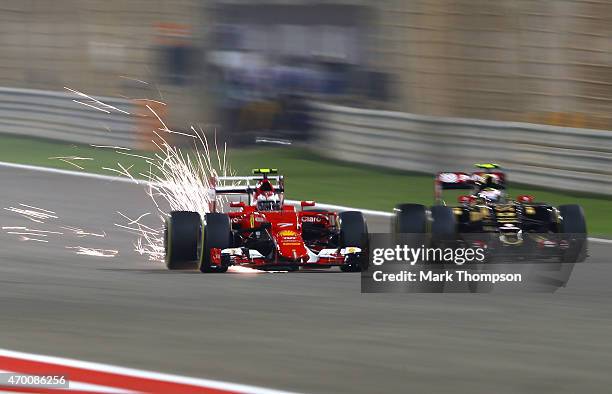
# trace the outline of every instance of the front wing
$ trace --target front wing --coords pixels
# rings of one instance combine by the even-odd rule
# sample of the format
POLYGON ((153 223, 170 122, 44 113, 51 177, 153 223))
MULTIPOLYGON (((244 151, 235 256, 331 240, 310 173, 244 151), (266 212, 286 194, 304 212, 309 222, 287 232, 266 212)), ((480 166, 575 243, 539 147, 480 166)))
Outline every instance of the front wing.
POLYGON ((285 266, 289 265, 296 266, 307 266, 312 265, 317 266, 340 266, 349 264, 362 258, 363 252, 361 248, 355 247, 351 247, 322 249, 318 253, 308 249, 308 258, 294 261, 287 260, 271 259, 267 258, 258 251, 254 249, 242 248, 229 248, 225 249, 211 248, 211 261, 213 265, 221 266, 225 265, 229 266, 233 265, 258 266, 270 266, 274 265, 285 266))

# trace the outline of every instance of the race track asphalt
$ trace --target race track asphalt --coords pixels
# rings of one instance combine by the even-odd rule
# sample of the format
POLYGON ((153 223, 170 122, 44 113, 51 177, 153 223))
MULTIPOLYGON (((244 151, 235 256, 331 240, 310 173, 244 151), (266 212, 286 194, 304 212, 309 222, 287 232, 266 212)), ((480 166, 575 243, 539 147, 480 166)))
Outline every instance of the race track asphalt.
MULTIPOLYGON (((19 241, 17 235, 0 233, 0 348, 37 353, 303 392, 326 393, 368 393, 391 392, 422 393, 598 393, 609 392, 612 381, 612 326, 611 245, 592 244, 590 262, 577 266, 568 286, 553 294, 360 294, 359 274, 332 272, 204 275, 196 272, 168 272, 161 263, 148 262, 132 250, 133 236, 113 225, 124 222, 116 210, 133 217, 155 210, 139 185, 0 167, 0 204, 4 208, 22 203, 57 212, 58 218, 44 225, 30 222, 11 211, 0 210, 0 225, 50 229, 68 226, 106 233, 106 237, 49 236, 49 242, 19 241), (67 245, 117 249, 120 255, 109 258, 76 255, 67 245)), ((389 228, 388 218, 368 217, 370 230, 384 232, 389 228)))

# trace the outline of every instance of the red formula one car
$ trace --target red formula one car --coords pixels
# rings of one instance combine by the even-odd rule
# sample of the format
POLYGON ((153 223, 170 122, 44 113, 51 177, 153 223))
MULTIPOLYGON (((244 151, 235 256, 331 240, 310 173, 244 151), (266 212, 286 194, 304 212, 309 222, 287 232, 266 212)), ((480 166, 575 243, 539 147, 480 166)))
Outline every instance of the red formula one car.
POLYGON ((304 209, 316 205, 311 201, 302 201, 300 210, 284 202, 284 178, 274 169, 253 169, 254 176, 236 177, 221 177, 213 180, 212 199, 209 212, 202 218, 198 212, 173 211, 166 222, 165 241, 166 264, 169 269, 194 269, 198 267, 203 273, 224 272, 233 265, 266 270, 279 270, 294 271, 304 267, 328 268, 335 266, 346 272, 360 271, 367 265, 368 247, 368 234, 366 220, 360 211, 337 212, 317 209, 309 210, 304 209), (226 213, 220 212, 223 204, 219 196, 240 196, 242 200, 229 202, 230 211, 226 213), (215 186, 232 181, 233 186, 215 186))

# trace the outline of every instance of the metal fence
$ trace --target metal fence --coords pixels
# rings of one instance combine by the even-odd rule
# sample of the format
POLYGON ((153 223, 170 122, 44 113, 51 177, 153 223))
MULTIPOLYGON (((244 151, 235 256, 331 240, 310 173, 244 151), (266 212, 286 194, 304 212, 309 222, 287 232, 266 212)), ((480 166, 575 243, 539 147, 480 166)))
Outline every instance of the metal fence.
POLYGON ((136 124, 135 107, 130 100, 111 98, 95 98, 108 105, 106 106, 69 92, 54 92, 25 89, 0 88, 0 133, 44 138, 85 144, 118 145, 131 148, 139 147, 136 124))
POLYGON ((612 195, 612 131, 569 128, 525 123, 476 120, 472 119, 435 117, 395 112, 351 108, 324 104, 314 104, 313 118, 316 135, 311 147, 324 155, 349 162, 366 163, 382 167, 433 174, 437 171, 470 169, 474 162, 485 161, 495 162, 507 169, 512 182, 552 188, 612 195))

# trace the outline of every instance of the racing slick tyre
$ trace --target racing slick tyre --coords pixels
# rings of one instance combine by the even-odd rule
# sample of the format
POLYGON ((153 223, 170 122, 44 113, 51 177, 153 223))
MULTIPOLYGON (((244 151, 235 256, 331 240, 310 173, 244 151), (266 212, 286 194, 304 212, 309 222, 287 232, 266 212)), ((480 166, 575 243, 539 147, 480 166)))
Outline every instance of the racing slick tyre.
POLYGON ((427 210, 424 205, 416 204, 399 204, 394 208, 395 215, 392 224, 392 232, 394 240, 396 244, 406 245, 417 248, 427 244, 427 238, 428 225, 427 210))
POLYGON ((573 204, 569 205, 563 205, 559 206, 559 211, 562 218, 560 229, 562 234, 567 234, 571 235, 570 247, 568 251, 569 262, 581 262, 585 260, 587 256, 587 228, 583 210, 580 205, 573 204))
POLYGON ((166 221, 164 236, 164 244, 166 265, 169 270, 174 270, 197 269, 198 265, 198 243, 200 238, 201 228, 201 218, 198 212, 180 211, 172 211, 170 216, 166 221))
POLYGON ((232 243, 231 223, 228 215, 220 213, 208 213, 205 217, 205 223, 202 235, 202 251, 200 269, 201 273, 222 273, 227 271, 229 265, 213 266, 211 262, 211 248, 223 249, 230 248, 232 243))
MULTIPOLYGON (((457 221, 451 207, 438 205, 431 207, 431 239, 430 243, 432 247, 444 248, 445 247, 453 246, 457 238, 457 221)), ((439 293, 444 291, 445 281, 434 281, 421 286, 419 291, 424 292, 439 293)), ((443 274, 445 270, 444 261, 431 261, 427 262, 434 273, 443 274)))
POLYGON ((451 207, 438 205, 438 206, 431 206, 431 217, 432 221, 431 226, 432 242, 436 244, 452 242, 457 240, 457 220, 451 207))
MULTIPOLYGON (((493 283, 486 281, 472 280, 474 281, 468 281, 468 289, 470 293, 489 293, 493 291, 494 287, 493 283)), ((474 263, 466 267, 470 273, 475 274, 479 274, 486 273, 490 271, 492 261, 489 260, 485 262, 479 263, 474 263)))
POLYGON ((350 247, 357 247, 362 250, 362 254, 358 261, 341 266, 340 269, 344 272, 359 272, 367 269, 368 264, 369 242, 367 223, 362 213, 358 211, 346 211, 339 214, 340 227, 339 244, 339 248, 350 247))
POLYGON ((393 223, 393 233, 425 233, 427 230, 427 221, 426 206, 419 204, 398 204, 394 210, 395 212, 395 219, 393 223))
POLYGON ((562 287, 565 287, 570 278, 574 268, 575 263, 584 261, 587 256, 587 234, 586 223, 583 211, 579 205, 572 204, 570 205, 562 205, 558 207, 560 218, 558 229, 559 241, 564 241, 568 243, 568 247, 558 262, 550 263, 542 263, 537 266, 530 285, 531 290, 541 292, 551 293, 562 287))

